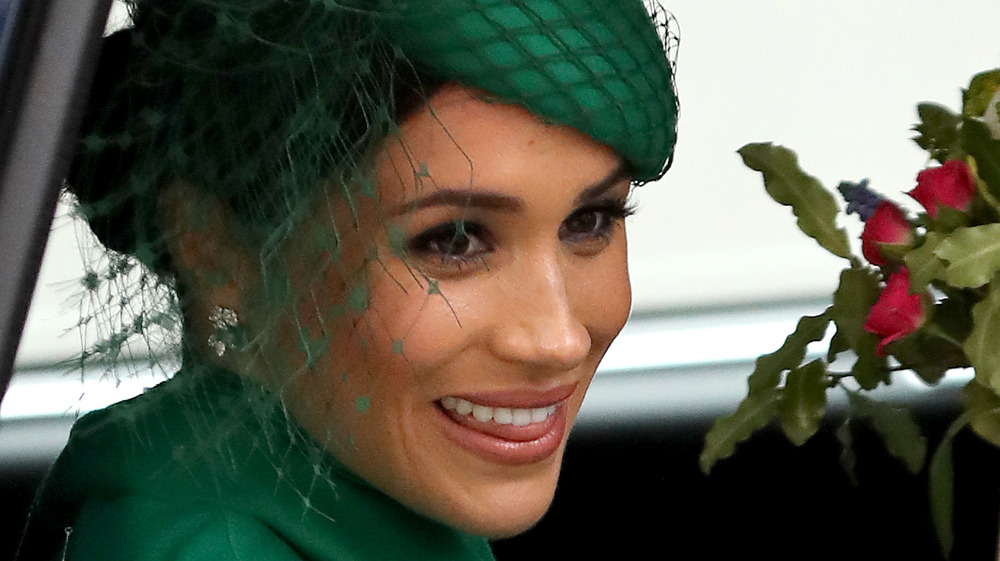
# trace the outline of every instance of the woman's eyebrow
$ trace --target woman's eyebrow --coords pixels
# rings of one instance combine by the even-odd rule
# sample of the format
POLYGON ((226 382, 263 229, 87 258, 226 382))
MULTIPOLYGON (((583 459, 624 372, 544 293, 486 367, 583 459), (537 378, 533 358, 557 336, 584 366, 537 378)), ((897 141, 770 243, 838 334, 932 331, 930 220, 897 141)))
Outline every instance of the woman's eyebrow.
POLYGON ((394 214, 401 215, 431 206, 446 206, 477 207, 492 210, 496 210, 508 212, 516 212, 524 206, 523 198, 487 191, 441 188, 428 195, 411 200, 401 205, 394 214))
MULTIPOLYGON (((436 206, 449 206, 472 207, 505 212, 516 212, 522 209, 525 201, 520 197, 494 192, 477 190, 441 188, 425 196, 414 199, 399 206, 393 214, 397 216, 413 212, 419 209, 436 206)), ((606 176, 596 183, 585 188, 575 199, 576 204, 581 204, 599 197, 616 185, 626 177, 626 169, 624 165, 620 164, 606 176)))
POLYGON ((620 163, 607 176, 596 183, 584 189, 576 198, 575 202, 579 205, 599 197, 612 188, 618 185, 622 180, 627 178, 627 169, 624 164, 620 163))

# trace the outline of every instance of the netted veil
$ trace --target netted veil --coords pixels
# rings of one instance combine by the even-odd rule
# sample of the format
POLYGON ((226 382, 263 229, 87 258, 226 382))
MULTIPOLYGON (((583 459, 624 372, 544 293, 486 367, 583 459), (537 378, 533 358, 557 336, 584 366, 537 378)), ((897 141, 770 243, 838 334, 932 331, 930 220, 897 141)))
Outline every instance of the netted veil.
MULTIPOLYGON (((337 361, 344 344, 407 357, 406 333, 388 342, 379 337, 379 309, 372 309, 368 273, 391 259, 407 260, 407 247, 398 228, 380 225, 373 230, 359 226, 361 214, 386 215, 373 169, 379 146, 398 135, 399 123, 450 82, 473 88, 486 99, 520 105, 547 122, 573 127, 622 155, 636 184, 662 177, 672 159, 678 111, 673 66, 677 37, 672 19, 654 3, 617 0, 127 0, 132 24, 106 38, 67 185, 79 210, 105 249, 86 267, 81 321, 90 335, 75 368, 123 372, 139 358, 172 381, 142 395, 142 407, 113 408, 98 413, 82 431, 110 426, 121 427, 69 454, 74 459, 50 476, 61 483, 61 497, 41 496, 40 504, 72 504, 69 491, 121 485, 154 486, 185 478, 204 493, 262 504, 281 503, 286 516, 268 523, 292 533, 337 518, 339 492, 326 451, 347 444, 326 442, 316 429, 305 433, 288 413, 287 399, 314 400, 313 408, 330 408, 323 395, 290 396, 294 379, 332 372, 350 388, 351 416, 378 415, 378 406, 364 390, 369 371, 337 361), (207 253, 199 229, 224 230, 232 245, 216 249, 218 266, 189 271, 176 257, 177 244, 202 244, 191 251, 207 253), (198 303, 196 291, 232 287, 242 295, 244 307, 198 303), (330 306, 304 288, 318 278, 336 287, 337 301, 330 306), (181 199, 178 220, 162 198, 168 189, 181 199), (105 483, 88 480, 90 465, 115 474, 105 483), (235 481, 234 471, 251 472, 255 490, 235 481), (240 267, 226 266, 229 253, 241 255, 240 267), (385 239, 382 252, 365 240, 385 239), (241 365, 258 373, 235 372, 241 365)), ((448 303, 448 296, 431 275, 412 265, 398 284, 420 287, 427 302, 448 303)), ((415 159, 397 173, 419 191, 434 191, 434 170, 415 159)), ((39 511, 64 528, 75 514, 70 506, 39 511)), ((22 559, 44 549, 29 532, 22 559)))

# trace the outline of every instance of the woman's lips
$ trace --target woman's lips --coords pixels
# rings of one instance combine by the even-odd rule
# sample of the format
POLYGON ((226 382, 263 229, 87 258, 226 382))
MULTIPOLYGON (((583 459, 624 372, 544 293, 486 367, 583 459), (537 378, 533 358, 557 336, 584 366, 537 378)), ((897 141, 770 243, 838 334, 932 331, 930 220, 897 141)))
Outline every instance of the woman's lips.
POLYGON ((575 390, 576 383, 544 392, 524 391, 487 393, 445 397, 438 401, 438 407, 442 414, 445 435, 464 448, 492 462, 511 465, 534 463, 548 458, 558 449, 566 432, 567 420, 565 401, 575 390))

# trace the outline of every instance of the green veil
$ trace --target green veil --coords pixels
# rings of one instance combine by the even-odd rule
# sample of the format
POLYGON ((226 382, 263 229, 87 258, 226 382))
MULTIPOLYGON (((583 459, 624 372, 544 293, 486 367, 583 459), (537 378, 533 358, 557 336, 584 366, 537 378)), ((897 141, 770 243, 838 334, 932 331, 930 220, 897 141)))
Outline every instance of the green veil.
MULTIPOLYGON (((217 466, 256 465, 304 520, 330 520, 337 489, 320 447, 288 420, 280 387, 261 388, 212 374, 218 369, 205 356, 261 353, 277 336, 274 318, 299 302, 287 259, 288 242, 321 197, 346 201, 349 209, 380 200, 371 160, 380 142, 398 133, 398 123, 446 82, 458 82, 500 102, 518 104, 545 121, 575 128, 621 155, 635 184, 656 180, 669 168, 676 139, 678 107, 673 75, 677 37, 672 20, 657 4, 626 0, 128 0, 133 25, 106 38, 68 184, 81 214, 107 250, 84 276, 84 323, 96 329, 76 365, 89 370, 145 357, 171 377, 179 356, 193 375, 161 385, 142 403, 152 412, 168 401, 176 415, 136 417, 136 408, 103 411, 92 425, 125 427, 77 456, 77 463, 97 463, 116 474, 123 467, 108 464, 113 450, 135 450, 121 479, 165 469, 151 442, 183 438, 198 445, 173 447, 177 472, 221 473, 217 466), (193 341, 186 291, 168 247, 177 232, 164 232, 159 197, 164 185, 179 178, 225 208, 228 224, 254 256, 259 282, 253 289, 253 321, 247 322, 222 308, 206 319, 215 329, 208 341, 193 341), (220 406, 206 395, 224 395, 232 411, 208 422, 203 412, 220 406), (234 436, 249 431, 261 438, 250 443, 234 436), (283 451, 253 463, 262 449, 283 451)), ((335 268, 346 287, 342 304, 316 312, 326 317, 359 317, 370 304, 365 275, 343 268, 341 232, 351 228, 350 220, 313 237, 316 272, 335 268)), ((305 376, 338 342, 302 327, 296 335, 299 354, 270 361, 286 376, 305 376)), ((447 299, 432 280, 414 268, 430 299, 447 299)), ((213 227, 211 208, 188 222, 190 228, 213 227)), ((89 485, 66 467, 63 478, 78 490, 89 485)), ((222 477, 198 483, 217 492, 231 484, 222 477)), ((354 399, 357 415, 371 414, 365 394, 354 399)), ((208 274, 217 285, 235 282, 222 270, 208 274)), ((429 174, 420 161, 409 170, 417 182, 429 174)), ((405 257, 405 247, 388 232, 393 254, 405 257)), ((369 251, 362 261, 377 265, 385 256, 369 251)), ((393 342, 393 352, 406 353, 406 339, 393 342)))

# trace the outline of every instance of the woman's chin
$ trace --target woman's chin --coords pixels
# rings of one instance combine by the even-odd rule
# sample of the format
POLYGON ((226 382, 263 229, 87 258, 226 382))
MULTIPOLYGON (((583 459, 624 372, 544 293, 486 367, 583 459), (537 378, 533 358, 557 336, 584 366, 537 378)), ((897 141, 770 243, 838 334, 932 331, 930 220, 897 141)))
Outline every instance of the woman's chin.
POLYGON ((510 479, 502 483, 481 486, 477 489, 469 489, 472 493, 464 495, 454 495, 446 511, 433 512, 432 517, 467 533, 494 539, 508 537, 522 533, 535 526, 548 510, 553 500, 559 473, 559 464, 553 461, 548 467, 530 476, 510 479))
POLYGON ((460 520, 452 520, 446 521, 450 525, 469 534, 477 535, 492 539, 506 538, 520 534, 535 526, 547 511, 553 495, 549 494, 544 500, 530 501, 509 501, 499 505, 487 512, 478 513, 473 516, 467 516, 460 520))

